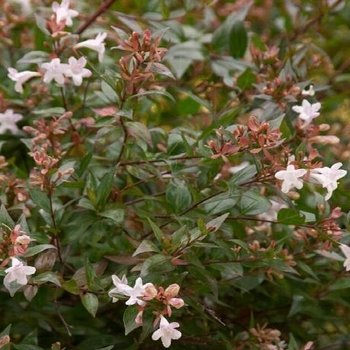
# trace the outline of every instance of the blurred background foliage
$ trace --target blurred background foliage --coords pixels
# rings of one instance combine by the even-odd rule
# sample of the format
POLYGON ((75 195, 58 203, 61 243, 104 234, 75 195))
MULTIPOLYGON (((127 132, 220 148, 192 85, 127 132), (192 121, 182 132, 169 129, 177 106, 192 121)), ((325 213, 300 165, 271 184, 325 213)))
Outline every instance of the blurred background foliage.
MULTIPOLYGON (((72 120, 61 126, 65 131, 59 141, 65 153, 60 165, 74 164, 75 174, 52 191, 31 187, 26 180, 35 165, 28 153, 29 135, 0 135, 1 154, 7 159, 10 176, 1 184, 2 222, 25 222, 32 237, 40 244, 51 243, 62 249, 58 257, 49 250, 30 256, 28 262, 42 272, 32 284, 40 287, 29 302, 20 292, 11 298, 5 289, 0 289, 1 336, 11 335, 11 345, 5 344, 3 348, 22 350, 54 349, 104 350, 119 349, 159 349, 161 345, 150 340, 147 326, 124 335, 125 309, 123 303, 112 304, 107 292, 111 287, 111 275, 126 273, 133 281, 140 274, 144 281, 166 286, 174 282, 181 285, 181 294, 187 305, 186 310, 175 310, 173 319, 181 324, 182 338, 170 346, 175 349, 283 349, 282 339, 288 350, 317 349, 346 349, 350 347, 350 308, 348 293, 350 278, 342 266, 343 259, 331 245, 341 238, 322 226, 337 206, 346 214, 349 210, 349 177, 342 180, 328 204, 312 185, 300 191, 300 197, 288 198, 278 190, 273 180, 261 177, 271 166, 262 155, 243 152, 228 157, 232 167, 247 161, 252 165, 231 178, 225 171, 223 158, 214 158, 208 144, 222 126, 226 138, 237 124, 247 125, 252 114, 280 129, 292 153, 307 151, 294 126, 296 116, 290 107, 301 102, 301 90, 313 85, 317 95, 310 100, 322 102, 321 116, 317 122, 331 125, 326 135, 337 135, 341 142, 330 145, 317 145, 320 160, 328 166, 340 161, 349 172, 350 140, 349 114, 350 100, 350 2, 346 0, 292 0, 182 1, 164 0, 76 1, 71 5, 80 12, 59 55, 66 60, 71 54, 70 43, 87 39, 102 31, 108 32, 106 57, 98 64, 95 53, 84 51, 95 75, 80 88, 66 86, 63 92, 53 84, 44 86, 32 80, 23 95, 16 94, 6 68, 33 69, 52 54, 53 41, 45 28, 45 19, 50 17, 52 1, 0 0, 0 112, 11 107, 25 117, 19 126, 29 125, 43 117, 47 121, 67 110, 73 112, 72 120), (162 36, 159 46, 169 49, 162 62, 170 72, 156 71, 156 81, 143 81, 137 93, 123 99, 126 84, 121 77, 119 61, 126 53, 117 49, 119 34, 112 26, 129 34, 151 29, 154 36, 162 36), (272 220, 262 218, 275 198, 282 198, 291 210, 272 220), (20 178, 28 191, 28 200, 18 203, 10 190, 20 178), (28 2, 33 7, 31 12, 24 11, 28 2), (100 10, 100 15, 90 20, 100 10)), ((339 220, 342 243, 349 243, 347 218, 344 214, 339 220)))

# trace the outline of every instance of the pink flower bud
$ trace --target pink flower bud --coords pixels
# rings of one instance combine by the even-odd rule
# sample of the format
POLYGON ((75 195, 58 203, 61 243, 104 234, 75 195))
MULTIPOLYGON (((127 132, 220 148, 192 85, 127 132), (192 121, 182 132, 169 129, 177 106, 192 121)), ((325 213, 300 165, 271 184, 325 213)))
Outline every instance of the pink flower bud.
POLYGON ((143 299, 146 300, 150 300, 154 299, 157 295, 158 293, 157 289, 152 283, 148 283, 145 289, 145 294, 144 292, 143 299))
POLYGON ((170 284, 165 290, 164 295, 167 297, 173 297, 178 295, 180 288, 181 287, 177 284, 170 284))
POLYGON ((140 310, 142 311, 139 311, 135 319, 135 323, 138 325, 142 325, 143 321, 143 311, 145 310, 140 310))
POLYGON ((177 309, 181 308, 185 304, 183 299, 179 298, 172 298, 169 300, 169 304, 177 309))

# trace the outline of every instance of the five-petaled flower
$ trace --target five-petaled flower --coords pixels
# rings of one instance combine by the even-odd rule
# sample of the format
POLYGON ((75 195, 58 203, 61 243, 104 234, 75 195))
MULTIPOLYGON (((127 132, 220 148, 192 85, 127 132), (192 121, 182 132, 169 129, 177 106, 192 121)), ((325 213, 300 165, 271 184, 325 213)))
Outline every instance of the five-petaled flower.
POLYGON ((165 317, 164 316, 160 316, 160 322, 159 329, 154 332, 152 336, 152 339, 156 341, 160 338, 164 347, 167 348, 171 345, 171 340, 176 340, 180 338, 182 334, 180 334, 182 333, 174 328, 179 328, 179 323, 175 322, 169 323, 165 317))
POLYGON ((154 284, 150 283, 143 284, 141 277, 137 278, 134 287, 129 286, 125 275, 120 279, 115 275, 113 275, 112 278, 115 288, 109 291, 109 296, 113 298, 113 302, 118 301, 118 295, 123 295, 130 298, 126 301, 126 305, 132 305, 137 304, 140 306, 145 306, 146 302, 142 298, 146 293, 146 289, 154 284))
POLYGON ((10 131, 11 133, 16 134, 19 130, 16 124, 16 123, 24 118, 21 114, 16 113, 11 109, 7 109, 4 113, 0 113, 0 134, 4 134, 6 131, 10 131))
POLYGON ((132 291, 132 287, 129 286, 128 283, 127 279, 125 275, 123 275, 122 279, 119 279, 118 276, 114 275, 112 275, 113 284, 116 287, 109 291, 109 296, 112 297, 112 301, 116 303, 119 299, 114 295, 126 295, 131 289, 132 291))
POLYGON ((328 167, 319 168, 311 169, 310 176, 322 185, 322 187, 327 189, 327 195, 325 196, 325 200, 329 200, 332 195, 333 191, 337 188, 338 184, 337 180, 343 177, 347 174, 346 170, 339 169, 343 164, 339 162, 335 164, 330 168, 328 167))
POLYGON ((38 76, 40 76, 40 73, 32 71, 26 71, 18 72, 15 68, 9 67, 8 70, 8 77, 12 80, 16 82, 15 85, 15 91, 19 93, 23 93, 23 87, 22 85, 32 78, 38 76))
POLYGON ((70 26, 72 26, 73 22, 72 23, 72 18, 76 17, 79 15, 78 11, 69 8, 70 4, 70 0, 63 0, 61 4, 54 2, 52 5, 52 9, 56 16, 56 22, 58 25, 61 21, 65 21, 65 25, 70 26))
POLYGON ((61 63, 60 58, 55 58, 50 61, 51 62, 46 62, 41 64, 41 68, 45 71, 44 75, 43 80, 45 83, 49 83, 53 80, 55 80, 59 85, 63 85, 65 80, 65 75, 69 69, 67 64, 65 64, 61 63))
POLYGON ((67 77, 71 77, 73 81, 76 86, 80 86, 82 83, 82 79, 86 77, 89 77, 93 74, 90 70, 85 68, 85 66, 87 62, 85 58, 81 56, 78 60, 73 56, 68 59, 68 68, 66 72, 65 70, 65 74, 67 77))
POLYGON ((100 63, 103 59, 103 57, 105 50, 105 45, 104 41, 107 36, 107 33, 103 32, 98 34, 95 39, 89 39, 85 41, 79 43, 75 45, 76 49, 85 47, 95 51, 98 52, 98 59, 100 63))
POLYGON ((300 190, 303 186, 303 182, 299 179, 307 173, 307 170, 303 169, 295 169, 294 165, 289 164, 285 170, 278 171, 275 175, 276 178, 283 181, 282 186, 282 192, 287 193, 293 188, 295 187, 300 190))
POLYGON ((34 274, 36 271, 35 267, 29 266, 24 265, 23 262, 14 257, 11 257, 12 262, 12 266, 5 270, 6 274, 4 278, 4 284, 8 289, 9 284, 13 282, 15 282, 20 285, 26 285, 28 281, 27 275, 28 276, 34 274))
POLYGON ((129 296, 129 298, 126 302, 126 305, 132 305, 137 304, 141 306, 147 305, 146 304, 146 302, 141 299, 144 296, 147 286, 151 285, 151 283, 147 283, 144 285, 142 281, 142 278, 138 277, 136 281, 134 287, 130 290, 126 290, 124 294, 124 295, 129 296))
POLYGON ((346 271, 350 271, 350 247, 344 244, 340 244, 340 248, 342 251, 346 258, 343 265, 346 269, 346 271))
POLYGON ((304 122, 303 127, 304 127, 310 124, 314 118, 318 117, 321 114, 318 112, 322 105, 318 102, 313 104, 311 104, 308 100, 304 99, 301 106, 294 106, 293 105, 292 110, 298 113, 299 113, 299 118, 303 120, 304 122))

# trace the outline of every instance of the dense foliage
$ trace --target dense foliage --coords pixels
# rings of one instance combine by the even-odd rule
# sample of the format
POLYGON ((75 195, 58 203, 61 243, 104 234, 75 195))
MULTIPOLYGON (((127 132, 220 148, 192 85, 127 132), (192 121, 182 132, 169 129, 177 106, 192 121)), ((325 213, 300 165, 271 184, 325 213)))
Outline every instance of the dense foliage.
POLYGON ((0 15, 0 311, 0 349, 31 350, 53 349, 105 350, 120 349, 269 349, 342 349, 350 347, 349 324, 350 253, 348 232, 350 131, 349 127, 350 39, 350 4, 347 0, 297 1, 248 0, 226 1, 183 0, 141 1, 0 0, 2 11, 0 15))

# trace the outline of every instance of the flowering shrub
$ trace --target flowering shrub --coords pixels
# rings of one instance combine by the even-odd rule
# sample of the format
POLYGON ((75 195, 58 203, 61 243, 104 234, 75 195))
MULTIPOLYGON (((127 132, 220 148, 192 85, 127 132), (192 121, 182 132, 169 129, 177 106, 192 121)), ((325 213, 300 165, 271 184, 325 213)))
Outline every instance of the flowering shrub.
POLYGON ((349 36, 349 4, 345 1, 203 1, 149 1, 145 2, 5 0, 0 18, 0 189, 0 300, 1 318, 0 349, 32 350, 53 349, 105 350, 120 349, 262 349, 341 349, 350 345, 348 289, 350 285, 349 209, 349 153, 348 98, 349 62, 344 38, 349 36))

